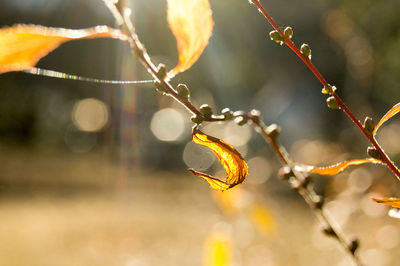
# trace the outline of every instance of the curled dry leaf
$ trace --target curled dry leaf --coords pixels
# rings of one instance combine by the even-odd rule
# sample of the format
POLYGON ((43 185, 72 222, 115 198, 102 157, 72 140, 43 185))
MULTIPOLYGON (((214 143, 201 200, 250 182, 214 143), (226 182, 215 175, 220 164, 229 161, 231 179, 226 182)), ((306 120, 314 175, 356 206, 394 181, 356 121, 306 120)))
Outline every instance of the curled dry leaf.
POLYGON ((367 163, 381 163, 381 161, 376 159, 371 158, 368 158, 364 159, 359 159, 346 161, 338 163, 337 164, 325 167, 303 166, 296 166, 296 170, 302 172, 307 172, 322 175, 331 175, 329 176, 335 175, 345 170, 347 167, 355 165, 359 165, 367 163))
POLYGON ((381 119, 374 129, 373 134, 375 135, 377 131, 382 125, 384 123, 399 112, 400 110, 400 103, 399 103, 395 105, 381 118, 381 119))
POLYGON ((113 38, 125 40, 126 36, 118 30, 112 29, 106 26, 99 26, 91 28, 77 30, 60 28, 52 28, 35 25, 16 25, 14 26, 0 29, 0 74, 11 71, 20 71, 34 66, 38 61, 60 45, 65 42, 78 39, 101 38, 113 38))
POLYGON ((393 207, 400 208, 400 198, 387 198, 379 199, 373 198, 371 199, 378 203, 385 204, 393 207))
POLYGON ((219 139, 211 136, 209 136, 196 129, 195 129, 193 133, 193 142, 207 147, 211 149, 216 155, 219 160, 223 166, 227 174, 226 181, 219 180, 219 179, 212 176, 189 169, 190 172, 202 178, 207 181, 212 188, 221 191, 223 191, 233 187, 243 182, 248 174, 248 167, 246 163, 238 151, 234 147, 219 139))
POLYGON ((211 37, 214 23, 212 17, 212 13, 209 2, 208 0, 168 0, 167 19, 171 30, 176 39, 179 57, 179 63, 175 68, 171 70, 168 76, 171 77, 190 68, 198 59, 207 45, 210 37, 211 37))

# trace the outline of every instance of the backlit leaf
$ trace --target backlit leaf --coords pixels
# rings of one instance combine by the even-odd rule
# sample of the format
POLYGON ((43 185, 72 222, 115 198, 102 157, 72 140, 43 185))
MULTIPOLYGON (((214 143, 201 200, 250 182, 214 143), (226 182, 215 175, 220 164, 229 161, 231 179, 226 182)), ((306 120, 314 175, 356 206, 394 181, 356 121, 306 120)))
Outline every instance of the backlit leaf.
POLYGON ((202 178, 207 181, 212 188, 221 191, 223 191, 233 187, 243 182, 248 174, 248 168, 246 163, 238 151, 232 146, 217 138, 207 135, 196 129, 193 133, 193 142, 205 146, 209 148, 214 152, 224 168, 227 174, 225 181, 219 179, 212 176, 189 169, 190 172, 202 178))
POLYGON ((387 198, 379 199, 373 198, 371 199, 378 203, 389 205, 393 207, 400 208, 400 198, 387 198))
POLYGON ((14 26, 0 29, 0 74, 11 71, 20 71, 32 67, 43 57, 63 43, 72 40, 94 38, 109 38, 126 39, 126 36, 121 33, 120 31, 103 26, 99 26, 92 28, 82 29, 76 30, 60 28, 52 28, 35 25, 16 25, 14 26))
POLYGON ((399 112, 400 110, 400 103, 399 103, 395 105, 384 115, 376 126, 373 132, 374 136, 375 135, 377 131, 382 125, 384 123, 399 112))
POLYGON ((343 171, 348 167, 350 166, 359 165, 367 163, 381 163, 381 161, 371 158, 367 158, 365 159, 359 159, 346 161, 338 163, 337 164, 325 167, 302 166, 296 166, 296 170, 303 172, 307 172, 322 175, 335 175, 343 171))
POLYGON ((167 19, 171 30, 176 39, 179 57, 179 64, 172 70, 171 70, 168 76, 171 77, 190 68, 198 59, 207 45, 212 33, 214 23, 212 17, 212 13, 209 2, 208 0, 168 0, 167 19))

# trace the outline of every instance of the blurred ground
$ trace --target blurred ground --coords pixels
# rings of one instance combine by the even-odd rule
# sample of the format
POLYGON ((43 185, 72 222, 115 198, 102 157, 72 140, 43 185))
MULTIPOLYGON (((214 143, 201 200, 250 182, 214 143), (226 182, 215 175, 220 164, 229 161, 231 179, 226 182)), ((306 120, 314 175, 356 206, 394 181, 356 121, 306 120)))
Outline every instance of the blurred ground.
MULTIPOLYGON (((310 211, 300 198, 284 190, 286 185, 282 180, 276 188, 267 188, 276 182, 270 179, 261 191, 245 183, 241 189, 248 192, 234 199, 238 204, 230 206, 236 210, 229 210, 226 202, 222 205, 218 195, 212 194, 207 184, 201 180, 188 174, 184 170, 177 172, 151 172, 132 170, 123 172, 118 168, 104 162, 103 154, 81 155, 52 152, 37 152, 14 149, 10 153, 3 145, 1 152, 2 169, 0 179, 1 196, 0 201, 0 265, 24 266, 29 265, 138 265, 143 266, 166 265, 206 265, 207 241, 216 232, 223 232, 226 241, 230 246, 228 253, 232 260, 230 265, 254 266, 259 265, 352 265, 337 244, 320 233, 318 223, 310 211), (255 219, 251 212, 252 206, 263 208, 265 212, 255 219)), ((350 217, 344 225, 345 230, 361 237, 361 254, 373 262, 366 265, 393 265, 399 245, 399 231, 396 221, 385 216, 385 208, 379 208, 370 216, 359 210, 352 212, 350 217)), ((355 198, 350 203, 358 205, 355 198)))

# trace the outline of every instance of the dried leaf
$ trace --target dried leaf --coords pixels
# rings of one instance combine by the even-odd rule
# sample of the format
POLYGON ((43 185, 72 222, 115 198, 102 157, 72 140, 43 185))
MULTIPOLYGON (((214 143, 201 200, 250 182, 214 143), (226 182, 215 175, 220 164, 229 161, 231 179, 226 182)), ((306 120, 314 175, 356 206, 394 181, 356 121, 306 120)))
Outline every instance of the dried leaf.
POLYGON ((207 45, 210 37, 211 37, 214 23, 212 17, 212 13, 209 2, 208 0, 168 0, 167 19, 171 30, 176 39, 179 57, 179 63, 168 75, 170 78, 190 68, 198 59, 207 45))
POLYGON ((212 176, 189 169, 190 172, 202 178, 207 181, 212 188, 221 191, 223 191, 233 187, 243 182, 248 174, 248 168, 246 163, 238 151, 232 146, 217 138, 210 136, 206 135, 199 130, 195 130, 193 134, 193 142, 207 147, 211 149, 216 155, 219 160, 223 166, 227 174, 226 181, 219 180, 219 179, 212 176))
POLYGON ((381 119, 374 129, 373 134, 374 135, 375 135, 377 131, 382 125, 384 123, 399 112, 400 110, 400 103, 399 103, 395 105, 381 118, 381 119))
POLYGON ((371 199, 378 203, 385 204, 393 207, 400 208, 400 198, 387 198, 379 199, 373 198, 371 199))
POLYGON ((335 175, 345 170, 347 167, 355 165, 359 165, 367 163, 381 163, 381 161, 371 158, 367 158, 365 159, 359 159, 346 161, 338 163, 337 164, 325 167, 302 166, 296 166, 296 170, 303 172, 307 172, 322 175, 335 175))
POLYGON ((0 29, 0 74, 11 71, 20 71, 32 67, 43 57, 63 43, 72 40, 94 38, 113 38, 125 40, 126 36, 120 31, 103 26, 99 26, 91 28, 76 30, 60 28, 52 28, 35 25, 16 25, 14 26, 0 29))

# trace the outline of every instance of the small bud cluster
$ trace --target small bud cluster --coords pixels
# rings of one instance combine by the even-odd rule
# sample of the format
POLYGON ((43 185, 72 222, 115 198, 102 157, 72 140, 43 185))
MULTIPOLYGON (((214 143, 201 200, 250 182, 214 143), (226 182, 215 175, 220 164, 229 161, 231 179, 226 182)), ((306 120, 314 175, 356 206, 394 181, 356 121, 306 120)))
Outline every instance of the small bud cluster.
POLYGON ((289 166, 285 166, 279 169, 279 177, 284 180, 288 180, 294 176, 294 174, 290 167, 289 166))
POLYGON ((377 149, 373 147, 368 147, 367 150, 367 154, 372 158, 379 160, 381 160, 381 156, 377 149))
POLYGON ((367 133, 371 135, 372 135, 373 132, 375 128, 375 123, 372 118, 368 117, 366 117, 364 123, 364 128, 367 133))
POLYGON ((359 240, 357 239, 353 239, 352 241, 351 239, 350 248, 350 252, 351 250, 352 254, 356 254, 355 253, 358 248, 360 244, 359 245, 359 240))
POLYGON ((276 30, 269 32, 269 34, 270 38, 277 43, 281 44, 282 45, 284 40, 283 36, 276 30))
POLYGON ((292 38, 293 34, 293 29, 289 26, 285 28, 284 31, 285 38, 290 39, 292 38))
POLYGON ((327 101, 327 106, 332 109, 340 109, 340 107, 335 98, 336 97, 330 96, 332 97, 327 98, 326 103, 327 101))
POLYGON ((283 36, 280 31, 274 30, 269 33, 270 38, 277 43, 281 44, 282 45, 285 41, 285 39, 288 40, 292 38, 293 34, 293 29, 289 26, 285 28, 283 32, 283 36))
POLYGON ((325 202, 325 200, 323 196, 319 195, 314 199, 314 206, 315 208, 320 210, 322 209, 325 202))
POLYGON ((281 130, 281 128, 276 124, 272 124, 270 125, 266 128, 266 132, 269 137, 273 140, 275 140, 279 137, 281 130))
POLYGON ((321 230, 325 233, 323 234, 326 234, 327 236, 336 237, 337 237, 337 235, 333 228, 329 225, 328 225, 326 226, 321 230))
POLYGON ((237 125, 242 126, 246 124, 247 124, 248 120, 248 117, 246 116, 239 116, 235 117, 234 121, 237 125))
POLYGON ((204 117, 200 115, 194 115, 191 117, 191 121, 199 125, 200 124, 204 121, 204 117))
POLYGON ((330 94, 336 91, 336 87, 334 86, 330 86, 332 85, 328 84, 324 86, 321 91, 323 95, 324 94, 330 94))
POLYGON ((233 114, 233 110, 232 112, 229 108, 225 108, 221 110, 221 114, 223 115, 224 119, 225 120, 229 120, 233 119, 234 115, 233 114))
POLYGON ((204 104, 200 106, 200 110, 203 115, 207 118, 210 118, 212 116, 213 112, 211 107, 207 104, 204 104))
POLYGON ((167 74, 167 70, 165 65, 163 64, 159 64, 157 68, 157 72, 156 75, 159 80, 164 80, 166 78, 167 74))
POLYGON ((249 112, 250 119, 251 118, 254 122, 259 123, 261 120, 261 112, 259 110, 253 109, 249 112))
POLYGON ((180 97, 188 98, 190 94, 190 90, 188 88, 185 84, 178 84, 177 89, 176 87, 177 92, 180 97))
POLYGON ((156 89, 156 91, 160 93, 161 94, 166 94, 165 89, 165 87, 160 82, 156 81, 154 81, 154 85, 156 89))
POLYGON ((311 49, 309 45, 307 44, 302 44, 301 48, 300 46, 300 51, 305 58, 309 60, 311 60, 311 49))

